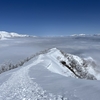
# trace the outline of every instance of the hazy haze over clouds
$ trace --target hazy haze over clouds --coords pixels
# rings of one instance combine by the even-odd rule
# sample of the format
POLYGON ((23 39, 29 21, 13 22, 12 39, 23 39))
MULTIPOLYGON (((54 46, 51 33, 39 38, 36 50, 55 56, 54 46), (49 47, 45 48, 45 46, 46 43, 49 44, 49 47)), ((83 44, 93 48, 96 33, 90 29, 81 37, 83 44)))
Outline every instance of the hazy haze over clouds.
POLYGON ((81 57, 92 57, 99 65, 100 57, 97 55, 99 55, 100 49, 100 37, 96 36, 90 36, 92 37, 88 36, 90 37, 44 37, 28 38, 17 38, 9 40, 1 41, 0 42, 0 54, 2 59, 1 59, 0 63, 4 62, 8 60, 14 60, 14 62, 16 62, 20 60, 21 58, 22 60, 26 57, 31 56, 31 55, 46 49, 55 47, 65 52, 65 53, 69 53, 77 55, 81 57))

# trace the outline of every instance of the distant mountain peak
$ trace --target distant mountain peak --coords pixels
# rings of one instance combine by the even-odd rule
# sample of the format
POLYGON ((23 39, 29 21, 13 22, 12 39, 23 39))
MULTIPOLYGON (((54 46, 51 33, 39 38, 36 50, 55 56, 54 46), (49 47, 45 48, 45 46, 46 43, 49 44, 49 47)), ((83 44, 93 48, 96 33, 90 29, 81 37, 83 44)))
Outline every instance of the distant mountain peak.
POLYGON ((72 37, 77 36, 83 37, 88 36, 100 36, 100 34, 73 34, 69 36, 74 36, 72 37))
POLYGON ((86 36, 86 34, 72 34, 74 35, 70 35, 73 36, 86 36))
MULTIPOLYGON (((19 33, 12 32, 0 31, 0 39, 4 39, 12 37, 31 37, 29 35, 17 34, 19 33)), ((34 37, 36 36, 31 36, 34 37)))

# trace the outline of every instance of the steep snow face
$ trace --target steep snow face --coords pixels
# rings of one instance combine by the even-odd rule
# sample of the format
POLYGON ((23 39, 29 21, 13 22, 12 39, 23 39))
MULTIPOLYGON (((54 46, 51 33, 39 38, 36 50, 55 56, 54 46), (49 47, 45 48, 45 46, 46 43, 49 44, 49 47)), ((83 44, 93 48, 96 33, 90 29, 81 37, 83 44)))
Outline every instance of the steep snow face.
POLYGON ((62 66, 62 65, 59 60, 59 55, 62 59, 63 57, 63 56, 59 50, 55 48, 48 50, 47 53, 39 55, 39 58, 43 60, 43 64, 46 68, 52 72, 57 73, 64 76, 69 77, 77 77, 67 68, 62 66))
POLYGON ((0 39, 5 39, 3 38, 7 39, 5 38, 16 37, 29 37, 29 35, 21 35, 13 32, 9 33, 4 31, 0 31, 0 39))
POLYGON ((43 54, 39 56, 42 60, 44 60, 45 65, 47 69, 53 72, 63 75, 68 77, 69 76, 84 79, 82 78, 87 79, 92 79, 90 80, 100 79, 100 76, 95 69, 96 63, 95 65, 95 61, 91 58, 83 59, 75 55, 70 54, 66 54, 59 50, 55 48, 53 48, 49 50, 48 49, 47 53, 43 54))

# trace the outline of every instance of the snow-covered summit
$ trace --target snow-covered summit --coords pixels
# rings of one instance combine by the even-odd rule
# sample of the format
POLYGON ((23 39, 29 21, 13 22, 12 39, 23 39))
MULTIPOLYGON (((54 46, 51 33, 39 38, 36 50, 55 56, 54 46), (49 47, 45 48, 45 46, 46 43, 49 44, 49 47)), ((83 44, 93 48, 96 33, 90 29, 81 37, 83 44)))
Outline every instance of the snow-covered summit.
POLYGON ((8 38, 13 37, 29 37, 29 35, 22 35, 17 33, 11 32, 11 33, 4 31, 0 31, 0 39, 8 38))
POLYGON ((100 78, 95 69, 96 65, 95 61, 90 57, 88 58, 84 58, 84 59, 79 57, 75 55, 69 54, 65 54, 65 53, 61 51, 56 48, 51 48, 53 49, 49 49, 45 54, 42 54, 42 57, 40 54, 40 58, 45 61, 45 64, 46 62, 48 67, 46 68, 55 73, 56 73, 66 76, 76 77, 79 78, 84 79, 82 78, 86 79, 90 79, 95 80, 93 79, 98 79, 100 78))
POLYGON ((23 64, 31 59, 31 62, 32 60, 34 64, 35 63, 34 61, 34 57, 36 57, 37 61, 36 59, 36 63, 40 63, 41 66, 43 66, 50 71, 54 73, 56 73, 67 77, 71 77, 83 79, 98 80, 100 80, 100 74, 96 69, 96 64, 94 60, 90 57, 86 58, 81 58, 75 55, 74 55, 67 53, 67 54, 56 48, 52 48, 52 49, 45 50, 30 57, 25 60, 21 61, 19 64, 15 65, 15 67, 9 68, 9 66, 11 67, 11 64, 10 66, 9 64, 7 69, 5 65, 5 67, 7 70, 15 68, 19 66, 22 66, 23 64))

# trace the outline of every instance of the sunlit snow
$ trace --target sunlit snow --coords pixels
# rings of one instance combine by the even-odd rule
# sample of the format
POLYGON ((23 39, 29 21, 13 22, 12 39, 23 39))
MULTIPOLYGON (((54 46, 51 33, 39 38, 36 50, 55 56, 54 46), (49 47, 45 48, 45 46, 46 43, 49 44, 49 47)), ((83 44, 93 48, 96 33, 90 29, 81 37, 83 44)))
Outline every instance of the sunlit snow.
POLYGON ((70 37, 33 37, 15 38, 3 37, 0 41, 0 70, 2 70, 2 72, 0 75, 0 100, 99 100, 100 98, 100 81, 99 83, 100 77, 100 64, 99 60, 100 60, 99 54, 100 50, 100 37, 98 36, 74 36, 70 37), (11 69, 11 64, 14 65, 18 64, 17 68, 9 70, 9 64, 11 69), (20 66, 19 66, 23 61, 27 61, 25 63, 20 66), (73 72, 67 67, 67 66, 71 67, 73 70, 73 72), (75 74, 80 75, 84 75, 80 77, 79 77, 75 74), (27 60, 28 58, 32 58, 28 61, 27 60), (84 74, 81 73, 84 72, 84 74))

